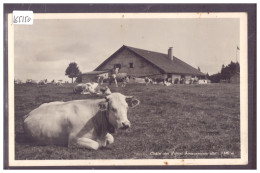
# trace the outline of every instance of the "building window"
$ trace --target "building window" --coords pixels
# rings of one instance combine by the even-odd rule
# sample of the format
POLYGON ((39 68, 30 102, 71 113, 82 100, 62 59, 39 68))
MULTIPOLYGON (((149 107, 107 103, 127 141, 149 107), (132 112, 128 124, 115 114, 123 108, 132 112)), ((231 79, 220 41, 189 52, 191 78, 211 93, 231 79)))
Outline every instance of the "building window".
POLYGON ((129 63, 129 67, 131 68, 135 68, 134 67, 133 63, 129 63))
POLYGON ((121 69, 121 64, 114 64, 114 69, 118 68, 121 69))

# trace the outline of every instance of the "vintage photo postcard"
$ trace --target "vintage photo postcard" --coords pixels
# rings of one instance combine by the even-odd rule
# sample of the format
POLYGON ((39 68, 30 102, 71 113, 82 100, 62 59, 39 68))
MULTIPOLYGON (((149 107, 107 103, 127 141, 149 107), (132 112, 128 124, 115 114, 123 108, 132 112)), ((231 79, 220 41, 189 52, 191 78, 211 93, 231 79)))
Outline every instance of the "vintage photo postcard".
POLYGON ((8 15, 8 163, 10 167, 51 166, 141 166, 247 165, 248 159, 248 73, 247 13, 240 12, 224 13, 36 13, 21 13, 17 11, 8 15))

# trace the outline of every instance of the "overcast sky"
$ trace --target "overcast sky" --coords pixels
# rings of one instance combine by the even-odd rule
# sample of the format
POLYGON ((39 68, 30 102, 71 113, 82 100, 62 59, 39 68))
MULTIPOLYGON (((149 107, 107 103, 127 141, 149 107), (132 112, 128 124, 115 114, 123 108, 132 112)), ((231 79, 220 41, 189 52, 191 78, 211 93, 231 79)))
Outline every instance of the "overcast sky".
POLYGON ((198 19, 86 19, 74 20, 60 19, 34 20, 33 25, 14 25, 15 51, 15 55, 14 59, 15 65, 15 79, 35 79, 39 80, 47 78, 50 82, 51 79, 72 81, 65 74, 65 70, 70 62, 76 62, 82 72, 88 72, 93 70, 106 59, 123 45, 159 52, 167 54, 168 48, 173 46, 173 55, 196 68, 199 66, 202 72, 212 74, 219 72, 223 63, 226 65, 232 61, 236 62, 236 50, 239 43, 239 19, 198 19))

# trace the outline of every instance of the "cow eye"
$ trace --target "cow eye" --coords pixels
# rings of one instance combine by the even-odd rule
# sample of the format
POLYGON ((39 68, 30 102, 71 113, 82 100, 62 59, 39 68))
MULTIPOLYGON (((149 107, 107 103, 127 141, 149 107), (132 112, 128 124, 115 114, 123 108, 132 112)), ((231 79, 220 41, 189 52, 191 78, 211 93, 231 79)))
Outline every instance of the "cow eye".
POLYGON ((115 108, 111 108, 112 111, 115 112, 116 112, 116 109, 115 108))

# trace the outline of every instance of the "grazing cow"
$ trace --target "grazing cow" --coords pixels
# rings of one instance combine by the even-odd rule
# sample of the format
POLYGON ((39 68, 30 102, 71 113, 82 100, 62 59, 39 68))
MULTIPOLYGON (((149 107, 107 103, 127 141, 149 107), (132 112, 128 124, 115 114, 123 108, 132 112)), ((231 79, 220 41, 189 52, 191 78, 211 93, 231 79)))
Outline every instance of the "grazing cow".
POLYGON ((111 94, 111 92, 109 88, 107 86, 105 87, 100 86, 98 83, 90 82, 92 83, 78 84, 78 85, 74 87, 73 92, 76 94, 99 94, 97 95, 103 94, 107 95, 111 94))
POLYGON ((104 147, 114 142, 114 137, 109 133, 113 133, 117 129, 126 129, 130 127, 130 122, 127 117, 127 111, 128 107, 134 107, 138 105, 140 101, 130 96, 125 96, 119 93, 112 93, 112 94, 103 99, 98 99, 76 100, 65 102, 56 102, 46 103, 37 108, 24 117, 24 130, 29 137, 39 144, 46 145, 51 144, 64 145, 69 147, 72 146, 78 146, 96 150, 101 147, 104 147))
POLYGON ((85 84, 84 83, 76 85, 73 89, 73 92, 76 94, 89 94, 91 93, 87 92, 88 86, 85 84))
POLYGON ((62 84, 62 80, 57 81, 57 83, 54 79, 51 83, 54 85, 59 86, 64 86, 62 84))
POLYGON ((128 76, 127 76, 123 78, 122 83, 122 87, 125 87, 128 82, 129 84, 130 80, 128 76))
POLYGON ((38 82, 36 80, 28 79, 26 81, 27 84, 37 84, 38 82))
POLYGON ((55 83, 57 84, 55 85, 59 86, 63 86, 62 81, 59 81, 55 83))
POLYGON ((97 83, 101 84, 102 86, 104 82, 104 77, 102 76, 98 76, 97 81, 97 83))
POLYGON ((54 80, 51 81, 51 82, 53 85, 62 86, 62 80, 58 80, 57 82, 54 80))
POLYGON ((200 79, 198 82, 198 84, 207 84, 208 82, 208 80, 204 79, 200 79))
POLYGON ((147 77, 145 77, 145 82, 147 86, 148 84, 153 82, 151 78, 147 77))
POLYGON ((14 84, 22 84, 23 82, 19 79, 15 79, 14 82, 14 84))
POLYGON ((184 83, 185 84, 190 84, 190 80, 186 79, 184 83))
POLYGON ((118 87, 117 81, 117 77, 119 70, 119 69, 120 68, 116 67, 112 69, 111 72, 111 76, 108 77, 109 83, 110 86, 112 83, 113 82, 115 82, 116 87, 118 87))
POLYGON ((170 86, 171 84, 171 83, 166 81, 165 79, 163 82, 159 82, 159 85, 170 86))
POLYGON ((180 79, 179 78, 175 78, 173 82, 173 84, 179 84, 180 83, 180 79))
POLYGON ((162 83, 166 86, 170 86, 172 84, 169 82, 165 81, 162 83))
POLYGON ((96 94, 101 95, 99 94, 108 95, 112 93, 110 89, 106 86, 104 87, 98 86, 96 89, 96 94))
POLYGON ((113 83, 111 82, 115 82, 115 86, 118 87, 116 76, 116 74, 112 74, 108 79, 109 79, 109 85, 110 85, 113 83))
POLYGON ((47 79, 45 79, 40 81, 39 80, 38 85, 46 85, 47 83, 47 79))

